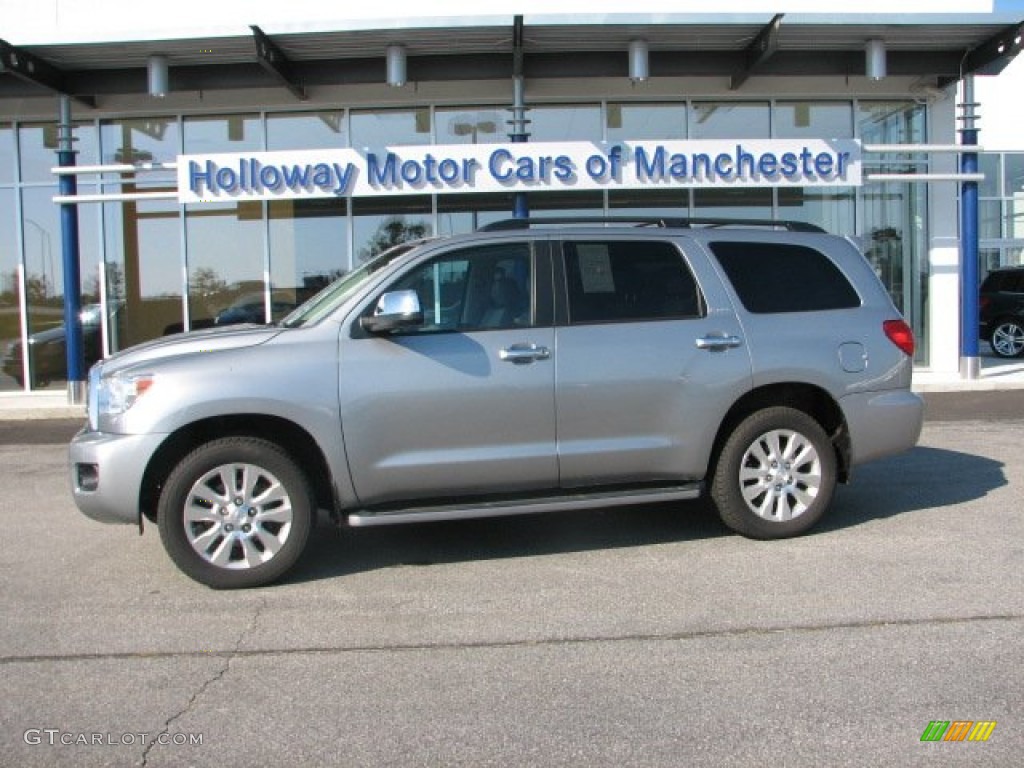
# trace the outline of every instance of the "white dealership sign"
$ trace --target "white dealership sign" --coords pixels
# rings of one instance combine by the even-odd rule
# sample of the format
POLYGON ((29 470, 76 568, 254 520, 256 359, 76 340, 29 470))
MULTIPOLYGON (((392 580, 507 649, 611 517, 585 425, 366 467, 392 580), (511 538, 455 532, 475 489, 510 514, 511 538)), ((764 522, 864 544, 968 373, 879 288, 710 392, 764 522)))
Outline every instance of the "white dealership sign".
POLYGON ((857 140, 737 140, 643 141, 610 143, 572 142, 399 146, 378 148, 235 153, 179 156, 177 165, 179 201, 183 203, 219 202, 239 200, 393 196, 397 195, 580 190, 751 187, 855 186, 861 184, 861 146, 857 140))

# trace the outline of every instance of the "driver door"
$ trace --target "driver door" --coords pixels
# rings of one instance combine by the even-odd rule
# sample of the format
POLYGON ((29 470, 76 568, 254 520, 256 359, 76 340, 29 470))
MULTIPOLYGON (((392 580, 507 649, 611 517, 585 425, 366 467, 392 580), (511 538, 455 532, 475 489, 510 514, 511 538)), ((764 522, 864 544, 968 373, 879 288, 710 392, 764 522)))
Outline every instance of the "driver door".
MULTIPOLYGON (((339 355, 342 428, 354 486, 362 503, 369 506, 412 500, 440 501, 461 496, 489 496, 518 491, 554 488, 558 485, 554 398, 554 333, 550 315, 550 267, 541 281, 533 244, 526 240, 475 246, 452 251, 414 266, 382 291, 416 290, 424 316, 422 324, 385 334, 360 333, 357 323, 342 330, 339 355)), ((379 296, 366 309, 371 312, 379 296)))

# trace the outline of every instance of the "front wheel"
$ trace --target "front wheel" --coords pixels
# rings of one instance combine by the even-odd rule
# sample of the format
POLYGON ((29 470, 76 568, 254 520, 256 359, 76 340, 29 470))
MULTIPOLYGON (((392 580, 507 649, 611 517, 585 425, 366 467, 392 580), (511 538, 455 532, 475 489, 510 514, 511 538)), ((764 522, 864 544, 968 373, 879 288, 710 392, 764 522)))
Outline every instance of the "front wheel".
POLYGON ((774 539, 798 535, 813 526, 823 515, 830 503, 836 483, 837 465, 834 449, 822 427, 807 414, 789 407, 772 407, 754 413, 743 420, 726 440, 713 473, 711 495, 725 524, 738 533, 756 539, 774 539))
POLYGON ((993 330, 989 341, 994 353, 998 356, 1004 358, 1014 358, 1024 355, 1024 328, 1020 322, 1013 320, 1003 320, 993 330))
POLYGON ((307 477, 278 445, 258 438, 232 437, 216 440, 197 448, 177 465, 166 482, 158 503, 158 525, 163 545, 173 561, 188 577, 217 589, 261 586, 278 579, 297 561, 305 547, 315 516, 316 507, 307 477))

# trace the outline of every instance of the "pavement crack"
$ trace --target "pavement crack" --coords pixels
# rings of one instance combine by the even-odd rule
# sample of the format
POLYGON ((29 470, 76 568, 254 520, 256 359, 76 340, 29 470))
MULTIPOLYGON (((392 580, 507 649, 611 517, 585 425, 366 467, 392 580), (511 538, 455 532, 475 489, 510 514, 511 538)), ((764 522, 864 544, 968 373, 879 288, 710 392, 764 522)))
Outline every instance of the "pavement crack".
POLYGON ((262 598, 247 625, 240 631, 233 648, 230 652, 220 654, 223 663, 206 679, 190 697, 183 708, 169 717, 165 722, 162 730, 155 738, 148 740, 142 755, 141 766, 147 766, 149 755, 152 749, 164 739, 168 737, 174 724, 192 711, 197 702, 210 687, 220 681, 230 669, 232 662, 242 651, 242 645, 247 637, 253 632, 263 612, 267 606, 267 598, 262 598))
MULTIPOLYGON (((399 643, 359 644, 347 646, 304 646, 284 648, 259 648, 244 650, 240 646, 254 626, 264 608, 260 606, 232 649, 216 651, 173 651, 61 654, 0 657, 0 665, 65 662, 69 663, 110 660, 159 660, 218 656, 224 658, 225 666, 221 677, 234 660, 278 656, 325 655, 376 652, 403 652, 496 649, 523 647, 566 646, 578 644, 683 641, 733 637, 753 637, 792 633, 817 633, 835 631, 856 631, 916 627, 936 627, 988 622, 1024 622, 1024 614, 1013 613, 921 618, 881 618, 822 623, 735 627, 695 630, 612 634, 570 635, 555 637, 519 638, 506 640, 446 641, 415 643, 399 643)), ((188 706, 167 723, 185 714, 188 706)), ((204 688, 216 681, 212 678, 204 688)))

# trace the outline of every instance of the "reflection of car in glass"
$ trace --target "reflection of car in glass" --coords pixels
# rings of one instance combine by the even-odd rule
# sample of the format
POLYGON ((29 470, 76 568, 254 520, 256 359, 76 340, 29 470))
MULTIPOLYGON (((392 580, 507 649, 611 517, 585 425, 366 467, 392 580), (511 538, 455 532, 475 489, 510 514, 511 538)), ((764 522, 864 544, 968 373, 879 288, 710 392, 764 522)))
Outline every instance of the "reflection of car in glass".
POLYGON ((980 336, 990 344, 994 353, 999 357, 1008 358, 1024 356, 1024 267, 1009 267, 994 270, 988 274, 981 286, 979 310, 980 320, 980 336))
MULTIPOLYGON (((35 386, 41 387, 57 380, 67 380, 67 371, 65 341, 66 335, 65 328, 62 324, 31 334, 28 338, 30 361, 35 386)), ((83 336, 83 346, 86 369, 102 357, 101 323, 102 317, 102 304, 88 304, 80 312, 83 336)), ((22 345, 20 339, 9 343, 3 362, 3 371, 14 378, 20 387, 24 384, 21 349, 22 345)))
MULTIPOLYGON (((220 326, 245 323, 266 324, 264 293, 249 293, 241 296, 229 306, 217 314, 214 319, 214 325, 220 326)), ((283 316, 293 310, 296 306, 295 301, 288 301, 283 297, 272 296, 271 302, 272 316, 277 317, 283 316)))

